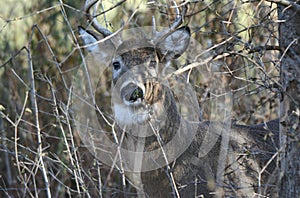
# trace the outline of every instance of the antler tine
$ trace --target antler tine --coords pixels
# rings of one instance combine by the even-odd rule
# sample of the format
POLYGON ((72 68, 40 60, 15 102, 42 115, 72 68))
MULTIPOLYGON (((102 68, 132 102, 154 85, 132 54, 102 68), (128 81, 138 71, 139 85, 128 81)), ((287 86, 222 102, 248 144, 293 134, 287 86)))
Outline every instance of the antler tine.
MULTIPOLYGON (((156 33, 153 34, 155 34, 153 39, 152 42, 156 43, 164 39, 165 38, 178 28, 183 22, 184 17, 187 11, 187 6, 185 5, 183 6, 181 14, 180 13, 179 9, 175 1, 173 1, 174 7, 175 7, 176 15, 175 21, 173 23, 169 28, 167 28, 160 32, 156 32, 156 31, 156 27, 153 27, 153 31, 154 33, 154 29, 156 33)), ((153 18, 152 24, 153 22, 153 26, 155 26, 155 21, 153 18)))
POLYGON ((90 14, 90 9, 98 3, 98 0, 86 0, 84 8, 85 14, 88 20, 89 21, 90 21, 92 25, 95 29, 97 31, 102 34, 106 37, 112 34, 109 30, 105 28, 101 25, 100 24, 94 16, 96 15, 96 6, 93 12, 93 14, 90 14))

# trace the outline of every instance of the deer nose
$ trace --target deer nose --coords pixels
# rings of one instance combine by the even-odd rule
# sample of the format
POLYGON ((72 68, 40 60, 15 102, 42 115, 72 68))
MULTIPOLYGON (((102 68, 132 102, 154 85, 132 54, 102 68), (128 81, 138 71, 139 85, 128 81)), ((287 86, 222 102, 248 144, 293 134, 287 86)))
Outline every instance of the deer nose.
POLYGON ((144 99, 144 94, 142 89, 137 85, 133 83, 129 83, 129 84, 122 88, 121 93, 121 98, 122 98, 131 103, 133 103, 137 101, 139 99, 144 99))

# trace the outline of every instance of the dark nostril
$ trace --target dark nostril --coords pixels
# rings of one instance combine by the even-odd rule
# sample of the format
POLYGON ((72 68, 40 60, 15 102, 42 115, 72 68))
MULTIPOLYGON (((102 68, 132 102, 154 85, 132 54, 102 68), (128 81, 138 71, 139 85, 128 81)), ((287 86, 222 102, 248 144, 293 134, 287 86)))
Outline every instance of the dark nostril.
POLYGON ((138 100, 138 99, 142 99, 144 98, 144 94, 142 89, 135 84, 131 83, 129 84, 123 88, 122 87, 121 94, 121 98, 125 99, 125 100, 130 102, 132 103, 138 100))
POLYGON ((137 87, 132 93, 129 99, 129 101, 134 102, 138 100, 139 98, 142 99, 143 99, 143 92, 141 88, 139 87, 137 87))

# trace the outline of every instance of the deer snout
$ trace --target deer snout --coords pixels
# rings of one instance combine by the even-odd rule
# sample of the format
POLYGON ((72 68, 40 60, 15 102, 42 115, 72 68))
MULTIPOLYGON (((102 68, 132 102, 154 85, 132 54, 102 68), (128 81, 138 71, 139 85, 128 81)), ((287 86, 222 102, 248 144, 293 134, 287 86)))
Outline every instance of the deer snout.
POLYGON ((121 92, 121 97, 125 104, 134 105, 138 105, 142 103, 142 100, 146 104, 151 105, 158 101, 162 98, 163 87, 159 82, 153 81, 148 81, 144 84, 139 85, 135 83, 131 82, 122 87, 121 92))
POLYGON ((125 101, 130 103, 134 103, 138 101, 142 101, 144 98, 144 93, 142 88, 137 85, 133 83, 130 83, 121 89, 121 98, 125 101))

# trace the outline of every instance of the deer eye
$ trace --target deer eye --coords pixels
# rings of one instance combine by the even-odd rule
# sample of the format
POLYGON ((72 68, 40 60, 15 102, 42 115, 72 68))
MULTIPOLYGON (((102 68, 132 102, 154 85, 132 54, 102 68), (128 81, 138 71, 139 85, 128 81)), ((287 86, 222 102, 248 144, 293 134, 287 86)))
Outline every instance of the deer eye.
POLYGON ((149 64, 149 68, 155 68, 156 66, 156 61, 151 60, 149 64))
POLYGON ((121 66, 119 61, 116 61, 112 63, 113 65, 114 70, 119 70, 121 66))

